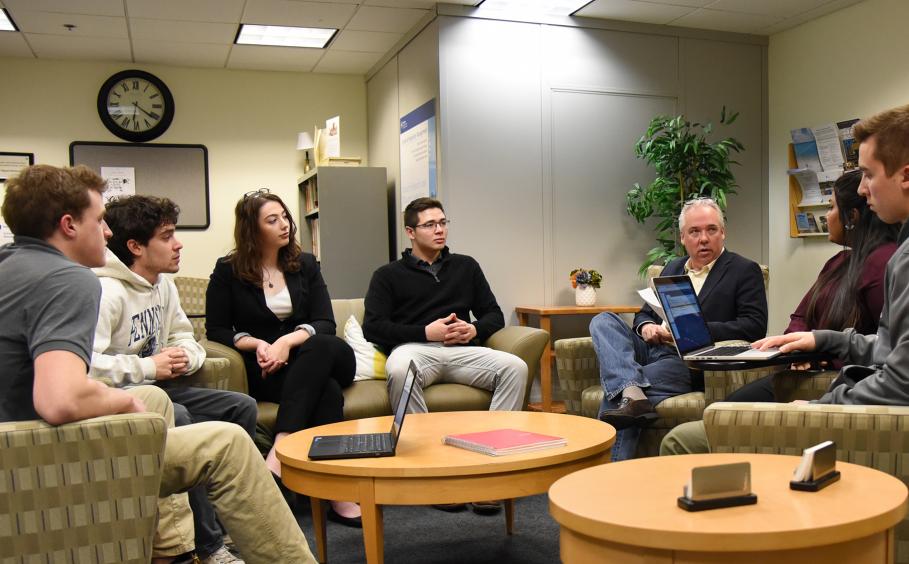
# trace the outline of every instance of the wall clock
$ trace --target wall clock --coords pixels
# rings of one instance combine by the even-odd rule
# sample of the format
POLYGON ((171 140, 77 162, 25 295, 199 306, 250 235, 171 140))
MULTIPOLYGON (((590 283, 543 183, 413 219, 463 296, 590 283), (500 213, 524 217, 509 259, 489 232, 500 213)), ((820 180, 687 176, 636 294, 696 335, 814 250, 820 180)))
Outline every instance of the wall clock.
POLYGON ((161 79, 145 71, 132 69, 119 72, 107 79, 100 89, 97 100, 97 107, 100 118, 105 127, 115 135, 125 140, 133 142, 145 142, 157 138, 167 130, 173 120, 175 109, 173 97, 169 89, 161 79))

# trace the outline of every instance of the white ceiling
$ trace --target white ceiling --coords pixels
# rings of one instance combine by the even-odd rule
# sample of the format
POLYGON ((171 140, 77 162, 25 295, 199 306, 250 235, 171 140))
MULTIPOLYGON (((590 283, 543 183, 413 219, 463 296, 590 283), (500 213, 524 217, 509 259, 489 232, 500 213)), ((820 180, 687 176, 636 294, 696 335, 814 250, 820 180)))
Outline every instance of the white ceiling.
MULTIPOLYGON (((356 74, 364 74, 424 17, 431 13, 437 2, 430 0, 0 0, 0 7, 5 7, 22 32, 0 32, 0 57, 96 60, 217 68, 356 74), (327 49, 318 49, 233 45, 240 22, 245 23, 337 28, 341 29, 327 49)), ((577 12, 577 16, 763 35, 769 35, 862 1, 858 0, 595 0, 577 12)), ((478 0, 447 0, 447 4, 474 5, 478 0)))

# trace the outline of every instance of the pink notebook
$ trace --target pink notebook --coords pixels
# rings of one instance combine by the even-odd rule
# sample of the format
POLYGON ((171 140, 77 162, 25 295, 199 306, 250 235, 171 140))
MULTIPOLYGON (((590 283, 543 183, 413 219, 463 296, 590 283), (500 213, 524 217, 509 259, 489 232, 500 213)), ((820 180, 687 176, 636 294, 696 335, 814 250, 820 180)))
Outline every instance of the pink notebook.
POLYGON ((443 442, 450 445, 493 456, 522 453, 549 448, 563 447, 568 443, 564 438, 513 429, 499 429, 481 432, 449 435, 444 437, 443 442))

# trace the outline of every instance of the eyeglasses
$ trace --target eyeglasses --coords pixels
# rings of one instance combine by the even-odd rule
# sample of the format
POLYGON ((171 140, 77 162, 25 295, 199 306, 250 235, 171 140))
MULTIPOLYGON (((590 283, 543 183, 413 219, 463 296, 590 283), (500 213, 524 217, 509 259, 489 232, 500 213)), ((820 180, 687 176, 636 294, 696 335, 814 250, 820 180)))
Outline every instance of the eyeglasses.
POLYGON ((270 190, 267 188, 262 188, 260 189, 247 192, 243 195, 244 199, 260 197, 265 195, 270 194, 270 190))
POLYGON ((416 225, 413 227, 423 229, 434 231, 438 227, 447 228, 450 224, 452 220, 446 219, 437 222, 434 221, 416 225))

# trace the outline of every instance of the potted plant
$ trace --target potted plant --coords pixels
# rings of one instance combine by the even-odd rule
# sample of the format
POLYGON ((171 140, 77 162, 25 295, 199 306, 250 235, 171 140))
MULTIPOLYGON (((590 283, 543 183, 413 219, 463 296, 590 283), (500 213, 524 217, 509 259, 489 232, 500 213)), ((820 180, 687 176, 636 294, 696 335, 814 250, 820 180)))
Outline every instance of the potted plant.
MULTIPOLYGON (((638 183, 626 194, 627 212, 641 224, 651 217, 657 218, 655 229, 658 244, 648 252, 640 270, 642 277, 650 265, 665 262, 684 254, 678 231, 678 218, 685 200, 701 197, 712 197, 722 210, 726 210, 727 196, 736 192, 737 184, 729 166, 739 163, 732 159, 733 153, 744 151, 744 147, 736 138, 728 137, 711 143, 708 138, 712 131, 712 124, 692 123, 682 115, 671 117, 660 115, 652 120, 646 132, 635 145, 635 155, 655 168, 657 176, 650 185, 643 187, 638 183)), ((738 112, 727 115, 725 106, 721 110, 720 124, 729 126, 737 119, 738 112)))
POLYGON ((593 306, 596 302, 596 289, 600 288, 602 280, 602 275, 597 271, 592 269, 576 268, 570 272, 570 279, 572 287, 575 289, 575 295, 576 305, 581 306, 593 306))

